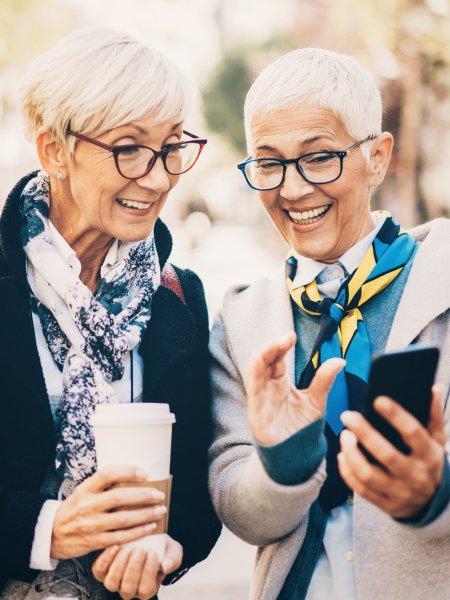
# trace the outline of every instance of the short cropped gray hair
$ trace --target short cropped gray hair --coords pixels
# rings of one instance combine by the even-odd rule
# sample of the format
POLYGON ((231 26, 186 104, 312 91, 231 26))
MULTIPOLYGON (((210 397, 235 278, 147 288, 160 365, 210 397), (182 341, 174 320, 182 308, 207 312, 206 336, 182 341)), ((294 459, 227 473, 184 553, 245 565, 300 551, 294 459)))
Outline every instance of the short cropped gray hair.
MULTIPOLYGON (((282 56, 263 70, 256 79, 247 93, 244 110, 247 145, 251 149, 251 125, 254 117, 271 113, 279 109, 305 105, 328 109, 341 120, 349 134, 357 141, 372 135, 381 134, 382 118, 382 104, 380 92, 371 74, 352 57, 319 48, 305 48, 292 51, 282 56)), ((370 143, 360 147, 364 157, 367 161, 370 154, 370 143)))
POLYGON ((27 137, 33 139, 38 129, 43 126, 72 152, 76 140, 67 137, 68 128, 96 137, 111 129, 141 118, 150 112, 157 123, 174 118, 183 121, 191 106, 191 91, 182 73, 170 60, 155 49, 147 47, 126 33, 102 28, 90 28, 76 31, 58 42, 54 47, 33 61, 21 89, 20 108, 25 121, 27 137))

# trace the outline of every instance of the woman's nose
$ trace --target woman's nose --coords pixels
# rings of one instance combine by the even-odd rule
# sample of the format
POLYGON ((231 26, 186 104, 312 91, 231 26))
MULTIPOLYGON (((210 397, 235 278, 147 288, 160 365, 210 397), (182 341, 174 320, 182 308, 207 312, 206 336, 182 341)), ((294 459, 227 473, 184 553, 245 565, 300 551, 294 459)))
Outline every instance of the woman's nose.
POLYGON ((171 188, 171 177, 166 171, 161 157, 158 158, 149 173, 135 181, 139 186, 157 193, 162 194, 168 192, 171 188))
POLYGON ((289 164, 286 168, 285 176, 280 192, 283 197, 289 200, 295 200, 311 194, 314 192, 314 185, 306 181, 298 172, 294 164, 289 164))

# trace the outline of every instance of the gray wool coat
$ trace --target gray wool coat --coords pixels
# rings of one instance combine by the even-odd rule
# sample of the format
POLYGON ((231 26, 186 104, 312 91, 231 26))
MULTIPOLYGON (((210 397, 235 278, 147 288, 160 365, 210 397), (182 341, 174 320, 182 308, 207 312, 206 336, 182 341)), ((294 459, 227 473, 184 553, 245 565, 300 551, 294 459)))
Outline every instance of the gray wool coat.
MULTIPOLYGON (((261 280, 247 288, 235 288, 226 295, 223 307, 213 326, 210 347, 213 359, 212 377, 213 382, 215 437, 210 450, 210 489, 216 511, 225 525, 241 539, 258 547, 250 596, 252 600, 275 600, 279 593, 303 542, 307 528, 309 508, 317 497, 326 476, 325 460, 310 479, 298 485, 286 486, 278 484, 268 476, 258 456, 247 420, 246 401, 242 377, 253 354, 272 341, 282 338, 294 329, 293 316, 283 269, 277 277, 261 280)), ((353 520, 353 543, 358 600, 450 600, 450 506, 433 522, 421 528, 399 523, 356 494, 354 501, 353 520)), ((436 380, 445 384, 444 403, 447 439, 450 439, 450 404, 448 400, 450 377, 450 219, 437 219, 414 229, 410 233, 421 243, 400 301, 387 342, 387 350, 404 348, 417 338, 420 342, 438 344, 442 352, 436 380)), ((294 350, 287 358, 290 375, 294 382, 294 350)), ((447 448, 450 461, 450 442, 447 448)))

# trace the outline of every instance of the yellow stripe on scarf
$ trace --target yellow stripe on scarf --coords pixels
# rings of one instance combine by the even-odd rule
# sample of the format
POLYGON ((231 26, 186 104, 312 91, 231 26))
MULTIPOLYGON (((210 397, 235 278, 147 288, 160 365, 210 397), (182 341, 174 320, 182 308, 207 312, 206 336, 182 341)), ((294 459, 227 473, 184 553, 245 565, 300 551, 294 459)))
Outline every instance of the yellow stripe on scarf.
POLYGON ((321 300, 316 281, 314 280, 305 286, 294 289, 292 280, 288 279, 288 288, 291 296, 294 301, 306 312, 311 315, 316 316, 321 316, 321 313, 313 311, 308 310, 303 304, 301 297, 305 290, 309 298, 313 301, 319 302, 321 300))
POLYGON ((362 304, 381 291, 389 285, 397 276, 401 272, 403 267, 399 267, 399 268, 379 276, 374 279, 374 280, 364 283, 361 289, 361 297, 359 302, 360 306, 362 304))
POLYGON ((319 351, 317 351, 314 355, 311 360, 315 369, 317 370, 319 361, 319 351))
POLYGON ((358 308, 354 308, 345 315, 340 324, 338 331, 339 340, 342 352, 342 356, 344 359, 349 345, 352 339, 357 328, 358 321, 362 319, 362 314, 358 308))
POLYGON ((351 279, 348 284, 348 296, 347 305, 351 302, 356 293, 360 290, 365 281, 375 266, 376 264, 376 260, 373 249, 373 245, 371 244, 370 248, 369 248, 354 275, 351 279))

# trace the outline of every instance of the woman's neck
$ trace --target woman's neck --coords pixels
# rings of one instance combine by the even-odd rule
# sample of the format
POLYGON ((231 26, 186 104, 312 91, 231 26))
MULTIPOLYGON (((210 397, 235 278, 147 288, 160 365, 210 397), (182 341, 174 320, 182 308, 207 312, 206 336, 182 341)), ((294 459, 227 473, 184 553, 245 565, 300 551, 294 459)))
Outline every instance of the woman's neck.
POLYGON ((93 292, 97 289, 100 279, 100 275, 101 267, 108 252, 114 240, 111 236, 103 232, 88 227, 84 224, 82 218, 77 221, 70 221, 59 211, 54 211, 50 210, 50 220, 60 234, 74 251, 81 264, 80 280, 93 292))
POLYGON ((80 280, 93 292, 96 290, 100 281, 100 275, 101 267, 108 252, 114 240, 109 236, 101 235, 94 240, 90 240, 83 237, 79 237, 71 243, 65 238, 76 253, 77 257, 80 261, 81 265, 80 280))

